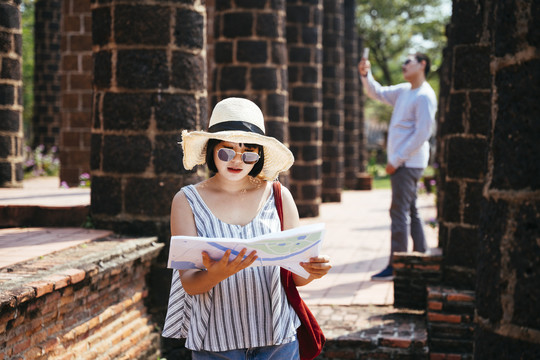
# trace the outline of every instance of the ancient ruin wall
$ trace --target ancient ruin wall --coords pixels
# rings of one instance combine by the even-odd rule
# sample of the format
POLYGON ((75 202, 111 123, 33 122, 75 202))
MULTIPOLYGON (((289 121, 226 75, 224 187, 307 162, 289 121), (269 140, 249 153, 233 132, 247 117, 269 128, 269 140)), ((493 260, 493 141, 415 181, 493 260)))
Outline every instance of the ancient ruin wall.
POLYGON ((23 144, 24 138, 23 133, 22 108, 22 34, 20 6, 20 1, 2 0, 0 4, 0 187, 21 187, 23 178, 23 144))
MULTIPOLYGON (((60 29, 62 12, 62 0, 43 0, 35 2, 34 52, 34 105, 32 123, 32 142, 33 148, 43 144, 46 151, 60 144, 61 113, 60 108, 61 104, 60 99, 61 82, 60 75, 61 51, 61 33, 60 29)), ((86 84, 91 87, 91 83, 86 84)))
POLYGON ((202 120, 207 118, 205 31, 205 9, 201 1, 195 1, 191 4, 171 0, 158 2, 141 0, 128 3, 97 2, 92 3, 94 62, 94 113, 92 135, 92 155, 91 160, 92 178, 91 206, 93 221, 97 227, 130 234, 158 234, 162 240, 168 239, 170 206, 173 196, 183 185, 196 182, 200 178, 194 170, 188 171, 183 168, 181 160, 180 129, 200 129, 202 120))
POLYGON ((311 217, 319 215, 319 206, 321 202, 322 174, 322 59, 323 4, 322 0, 309 3, 299 0, 288 0, 287 5, 287 39, 288 59, 289 105, 288 113, 291 150, 295 155, 295 163, 291 171, 291 185, 290 189, 294 197, 301 217, 311 217))
POLYGON ((323 150, 322 154, 323 162, 323 179, 322 198, 323 202, 340 202, 344 179, 344 69, 345 64, 344 53, 344 0, 324 0, 323 33, 323 150))

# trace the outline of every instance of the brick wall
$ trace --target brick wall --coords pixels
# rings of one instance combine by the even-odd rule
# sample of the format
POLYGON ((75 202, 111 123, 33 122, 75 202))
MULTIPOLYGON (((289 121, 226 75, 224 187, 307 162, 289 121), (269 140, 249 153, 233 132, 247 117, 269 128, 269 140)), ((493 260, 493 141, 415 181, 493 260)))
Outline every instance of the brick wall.
POLYGON ((61 71, 61 123, 60 146, 60 180, 71 186, 77 186, 79 182, 79 176, 83 173, 88 173, 90 169, 91 128, 92 102, 92 73, 93 69, 92 52, 92 15, 90 9, 90 0, 66 0, 62 2, 61 71))
POLYGON ((323 169, 322 202, 340 202, 344 179, 344 68, 345 64, 344 53, 344 0, 324 0, 323 33, 323 147, 322 155, 323 169))
POLYGON ((144 239, 111 239, 87 244, 83 247, 72 248, 31 261, 14 265, 2 270, 0 286, 0 357, 8 359, 95 359, 99 357, 141 359, 157 358, 159 354, 159 335, 144 303, 148 295, 146 280, 152 260, 162 247, 153 245, 155 238, 144 239), (7 269, 10 277, 5 276, 7 269))
MULTIPOLYGON (((288 117, 286 111, 288 107, 287 58, 287 53, 285 37, 285 1, 264 0, 263 1, 221 2, 215 5, 214 34, 215 71, 213 75, 213 94, 211 102, 211 109, 221 99, 233 96, 248 98, 259 105, 265 117, 266 134, 288 144, 289 138, 287 125, 288 117)), ((281 180, 287 184, 287 175, 282 175, 281 180)))
POLYGON ((311 217, 319 215, 319 206, 321 202, 322 176, 322 38, 322 27, 323 5, 322 0, 308 4, 300 0, 287 0, 287 33, 289 96, 289 107, 288 111, 290 140, 291 144, 290 148, 295 156, 295 163, 291 171, 291 185, 290 189, 295 199, 298 210, 301 217, 311 217))
POLYGON ((448 29, 449 44, 444 55, 440 100, 440 123, 438 136, 440 169, 439 192, 440 243, 444 250, 444 283, 476 290, 476 325, 474 359, 511 358, 537 358, 540 353, 539 319, 536 299, 540 298, 538 284, 540 280, 535 270, 540 264, 540 256, 536 240, 540 235, 538 224, 540 203, 538 174, 539 172, 538 117, 540 113, 536 95, 540 89, 539 24, 540 5, 531 1, 504 1, 455 1, 451 23, 448 29))
POLYGON ((62 4, 60 0, 35 1, 34 54, 34 107, 32 123, 32 143, 34 147, 43 144, 47 150, 54 146, 58 146, 60 142, 60 128, 61 124, 60 97, 61 82, 60 75, 61 51, 61 33, 60 28, 61 22, 62 4))
POLYGON ((0 129, 0 187, 21 187, 23 178, 23 147, 22 96, 22 27, 19 1, 4 0, 0 2, 0 129))
POLYGON ((206 66, 204 47, 205 9, 199 0, 190 4, 171 0, 158 2, 141 0, 131 4, 93 3, 92 14, 94 25, 93 39, 95 64, 94 79, 94 111, 91 160, 92 174, 91 210, 95 226, 122 233, 159 235, 161 240, 168 239, 170 206, 173 196, 183 185, 196 182, 201 178, 195 170, 187 172, 181 163, 180 129, 197 129, 207 117, 206 66))
POLYGON ((344 186, 349 189, 357 189, 357 176, 361 169, 361 163, 360 152, 362 147, 363 135, 363 113, 360 104, 361 94, 360 82, 357 65, 359 60, 358 53, 358 34, 355 22, 355 0, 344 0, 344 101, 344 186))

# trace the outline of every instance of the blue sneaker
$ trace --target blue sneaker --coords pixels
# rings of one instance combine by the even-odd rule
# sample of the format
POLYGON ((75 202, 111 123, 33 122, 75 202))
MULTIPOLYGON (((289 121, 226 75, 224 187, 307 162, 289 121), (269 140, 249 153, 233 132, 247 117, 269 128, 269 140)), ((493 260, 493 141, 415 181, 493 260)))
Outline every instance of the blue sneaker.
POLYGON ((389 264, 387 267, 380 272, 372 276, 371 275, 371 280, 374 281, 392 281, 394 277, 393 272, 393 267, 389 264))

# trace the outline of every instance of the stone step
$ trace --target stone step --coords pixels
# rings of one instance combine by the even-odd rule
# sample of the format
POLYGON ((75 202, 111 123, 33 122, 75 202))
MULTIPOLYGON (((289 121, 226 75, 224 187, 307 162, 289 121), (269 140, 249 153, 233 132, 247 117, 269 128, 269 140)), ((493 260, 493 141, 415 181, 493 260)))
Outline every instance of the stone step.
POLYGON ((90 212, 90 205, 70 206, 51 206, 29 205, 0 205, 0 227, 38 227, 42 226, 53 227, 64 227, 73 226, 77 227, 81 226, 86 222, 90 212))

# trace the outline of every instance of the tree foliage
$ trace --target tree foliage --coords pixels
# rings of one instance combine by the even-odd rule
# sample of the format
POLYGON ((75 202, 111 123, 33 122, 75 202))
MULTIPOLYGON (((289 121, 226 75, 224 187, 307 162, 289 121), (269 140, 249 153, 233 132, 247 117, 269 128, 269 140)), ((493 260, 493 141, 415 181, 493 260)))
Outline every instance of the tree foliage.
POLYGON ((357 25, 359 35, 363 38, 365 46, 370 48, 370 60, 372 64, 374 74, 384 86, 402 81, 400 67, 402 61, 408 54, 418 51, 426 53, 432 61, 432 71, 435 77, 442 58, 442 50, 446 44, 445 27, 449 20, 451 0, 357 0, 357 25))
MULTIPOLYGON (((419 51, 425 53, 430 57, 432 64, 428 81, 438 94, 439 82, 438 70, 442 61, 442 51, 446 44, 445 27, 449 21, 451 9, 451 0, 357 0, 356 16, 358 33, 363 40, 364 46, 370 48, 370 60, 374 76, 382 85, 390 85, 402 82, 401 65, 406 55, 419 51)), ((390 120, 393 108, 382 103, 367 99, 366 104, 366 118, 386 122, 390 120)))

